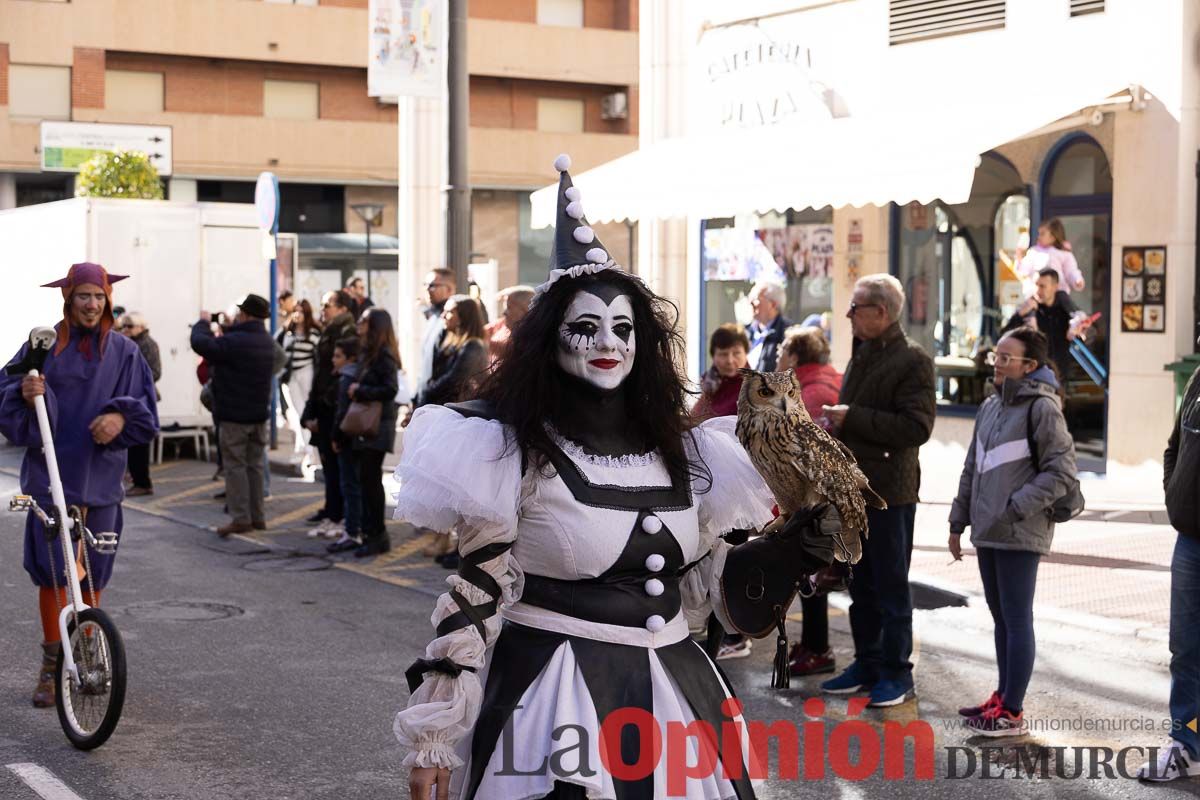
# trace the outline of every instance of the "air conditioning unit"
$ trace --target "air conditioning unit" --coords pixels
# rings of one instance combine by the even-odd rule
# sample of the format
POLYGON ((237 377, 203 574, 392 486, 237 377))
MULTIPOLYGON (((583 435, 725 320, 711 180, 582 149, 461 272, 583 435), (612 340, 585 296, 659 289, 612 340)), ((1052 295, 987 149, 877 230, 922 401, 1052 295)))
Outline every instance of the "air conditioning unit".
POLYGON ((628 96, 626 92, 621 91, 608 94, 602 97, 601 115, 603 120, 615 120, 626 119, 628 115, 628 96))

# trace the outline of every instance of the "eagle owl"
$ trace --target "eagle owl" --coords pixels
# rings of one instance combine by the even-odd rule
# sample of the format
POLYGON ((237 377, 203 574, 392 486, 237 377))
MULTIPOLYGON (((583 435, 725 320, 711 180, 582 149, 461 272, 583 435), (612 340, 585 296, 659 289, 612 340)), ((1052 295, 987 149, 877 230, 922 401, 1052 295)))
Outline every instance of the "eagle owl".
POLYGON ((866 505, 883 510, 887 505, 872 489, 849 449, 813 422, 802 401, 800 384, 793 372, 765 373, 742 369, 743 379, 738 402, 737 435, 756 468, 774 494, 783 518, 796 511, 827 502, 836 508, 843 520, 842 545, 834 548, 837 561, 857 563, 861 556, 863 539, 868 533, 866 505))

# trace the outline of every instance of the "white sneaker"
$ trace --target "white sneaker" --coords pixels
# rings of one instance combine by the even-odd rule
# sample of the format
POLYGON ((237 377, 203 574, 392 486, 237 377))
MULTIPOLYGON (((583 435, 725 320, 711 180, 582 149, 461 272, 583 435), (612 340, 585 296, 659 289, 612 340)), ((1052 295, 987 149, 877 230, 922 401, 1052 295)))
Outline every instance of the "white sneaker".
POLYGON ((1200 775, 1200 759, 1193 758, 1185 747, 1178 742, 1172 741, 1160 751, 1156 763, 1148 762, 1138 770, 1137 779, 1154 782, 1163 782, 1200 775))
POLYGON ((749 638, 745 638, 736 644, 722 644, 718 650, 717 660, 728 660, 744 658, 751 655, 752 647, 752 643, 749 638))
POLYGON ((346 535, 346 533, 343 522, 329 522, 326 528, 323 530, 321 535, 328 539, 332 539, 337 540, 346 535))
POLYGON ((309 530, 306 535, 310 538, 318 538, 324 534, 332 523, 328 520, 322 520, 317 526, 309 530))

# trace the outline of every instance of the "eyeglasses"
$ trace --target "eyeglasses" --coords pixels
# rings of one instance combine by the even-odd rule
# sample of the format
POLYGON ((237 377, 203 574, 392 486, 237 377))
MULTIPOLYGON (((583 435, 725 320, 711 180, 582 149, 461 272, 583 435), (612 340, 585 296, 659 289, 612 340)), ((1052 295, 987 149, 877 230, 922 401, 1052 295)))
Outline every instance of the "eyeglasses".
POLYGON ((862 303, 862 304, 851 302, 849 306, 849 315, 854 316, 858 310, 865 308, 873 307, 882 308, 882 305, 877 303, 862 303))
POLYGON ((435 282, 426 284, 426 288, 430 290, 437 289, 445 288, 449 288, 447 284, 435 282))
POLYGON ((1006 367, 1013 361, 1037 361, 1031 358, 1011 356, 1010 354, 992 351, 988 353, 985 360, 988 366, 997 366, 1006 367))

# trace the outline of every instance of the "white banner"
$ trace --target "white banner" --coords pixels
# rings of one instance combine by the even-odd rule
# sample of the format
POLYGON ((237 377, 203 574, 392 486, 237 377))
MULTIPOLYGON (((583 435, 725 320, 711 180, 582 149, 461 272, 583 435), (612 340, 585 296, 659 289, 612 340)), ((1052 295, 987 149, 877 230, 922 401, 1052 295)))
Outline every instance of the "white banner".
POLYGON ((368 96, 390 99, 402 96, 423 97, 441 97, 445 91, 447 24, 448 0, 369 0, 369 31, 368 96))
POLYGON ((50 172, 78 172, 80 165, 98 153, 132 149, 146 154, 161 176, 170 176, 173 170, 172 151, 172 128, 168 126, 58 121, 42 121, 40 125, 42 170, 50 172))

